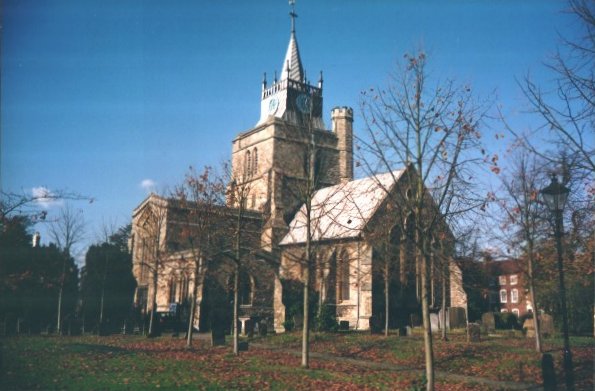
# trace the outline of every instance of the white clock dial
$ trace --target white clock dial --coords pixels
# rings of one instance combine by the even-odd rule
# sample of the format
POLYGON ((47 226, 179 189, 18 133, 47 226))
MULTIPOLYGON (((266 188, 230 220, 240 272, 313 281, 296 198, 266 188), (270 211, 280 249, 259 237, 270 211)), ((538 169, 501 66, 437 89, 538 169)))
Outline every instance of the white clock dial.
POLYGON ((270 115, 274 115, 277 110, 279 105, 279 102, 277 98, 273 97, 269 102, 268 111, 270 115))

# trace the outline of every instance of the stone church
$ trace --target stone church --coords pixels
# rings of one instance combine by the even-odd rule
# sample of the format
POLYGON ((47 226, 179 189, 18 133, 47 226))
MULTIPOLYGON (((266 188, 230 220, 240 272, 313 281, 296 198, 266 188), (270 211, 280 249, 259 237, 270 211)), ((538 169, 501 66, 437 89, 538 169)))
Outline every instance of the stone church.
MULTIPOLYGON (((304 196, 312 195, 311 226, 315 258, 310 280, 318 305, 329 308, 351 329, 369 329, 372 318, 384 318, 385 286, 391 291, 391 326, 415 323, 415 315, 419 310, 419 272, 416 268, 415 251, 407 240, 406 229, 396 229, 399 213, 391 201, 406 194, 408 178, 415 174, 410 167, 374 177, 354 180, 353 143, 353 110, 348 107, 336 107, 331 110, 331 129, 326 129, 323 117, 323 73, 314 85, 306 78, 298 46, 293 13, 288 47, 280 74, 268 83, 265 76, 262 86, 259 120, 253 129, 239 133, 232 142, 231 160, 233 185, 248 190, 240 205, 231 199, 216 212, 221 225, 232 225, 241 209, 246 228, 242 246, 250 249, 243 260, 240 281, 240 320, 265 321, 279 333, 289 324, 300 323, 295 299, 303 277, 306 230, 304 196), (382 264, 390 260, 396 265, 386 276, 390 283, 385 285, 382 264)), ((177 201, 152 194, 133 211, 133 271, 137 281, 136 303, 145 311, 150 310, 153 289, 157 289, 157 312, 169 312, 189 299, 194 279, 192 267, 186 267, 196 255, 180 239, 181 225, 188 208, 177 201), (161 259, 161 270, 156 270, 156 258, 161 259)), ((212 267, 204 274, 196 300, 199 310, 193 322, 199 330, 207 330, 215 308, 231 310, 229 284, 232 273, 228 260, 220 256, 211 260, 212 267)), ((438 311, 443 293, 448 306, 465 307, 465 295, 461 288, 460 276, 451 262, 432 278, 432 307, 438 311)), ((224 240, 220 247, 231 246, 230 240, 224 240)), ((449 229, 444 227, 445 236, 450 236, 449 229)))

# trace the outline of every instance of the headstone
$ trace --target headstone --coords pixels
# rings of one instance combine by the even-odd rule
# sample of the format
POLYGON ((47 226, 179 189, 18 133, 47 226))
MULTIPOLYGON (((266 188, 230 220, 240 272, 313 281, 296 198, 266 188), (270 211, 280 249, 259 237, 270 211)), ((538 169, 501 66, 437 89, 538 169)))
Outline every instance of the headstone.
POLYGON ((247 319, 244 323, 245 331, 244 329, 244 334, 251 338, 254 336, 254 321, 251 319, 247 319))
POLYGON ((443 309, 441 309, 438 313, 438 317, 439 325, 440 329, 443 329, 445 327, 448 329, 446 330, 450 330, 450 323, 449 318, 450 312, 447 308, 446 315, 445 325, 443 325, 443 309))
POLYGON ((475 323, 469 323, 467 329, 467 341, 472 343, 476 343, 481 341, 481 335, 480 328, 479 324, 475 323))
POLYGON ((554 321, 552 316, 548 314, 543 314, 539 316, 540 323, 540 327, 541 335, 545 337, 548 337, 553 335, 555 331, 554 326, 554 321))
POLYGON ((411 314, 410 317, 411 321, 411 325, 412 327, 416 327, 421 326, 421 319, 419 315, 417 314, 411 314))
POLYGON ((493 332, 495 329, 495 320, 494 313, 490 312, 489 312, 482 314, 481 323, 482 327, 486 333, 493 332))
POLYGON ((374 315, 376 316, 372 316, 369 318, 369 322, 370 332, 373 334, 379 334, 381 333, 383 328, 381 322, 382 324, 382 319, 378 316, 374 315))
POLYGON ((522 326, 524 332, 526 337, 529 338, 534 338, 535 336, 535 329, 534 320, 531 318, 527 318, 524 322, 522 326))
POLYGON ((412 334, 412 328, 409 326, 405 326, 405 332, 405 336, 411 336, 412 334))
POLYGON ((458 328, 462 328, 466 327, 467 321, 465 308, 461 307, 448 307, 448 323, 451 329, 458 328))
POLYGON ((225 331, 223 328, 217 327, 213 327, 211 331, 211 346, 218 346, 225 345, 225 331))
POLYGON ((258 323, 258 331, 260 336, 266 336, 268 331, 268 326, 265 320, 263 320, 258 323))
POLYGON ((238 350, 241 351, 248 351, 249 345, 248 341, 239 341, 238 344, 238 350))
POLYGON ((438 314, 434 313, 430 313, 430 318, 431 330, 432 332, 436 332, 440 331, 439 317, 438 314))

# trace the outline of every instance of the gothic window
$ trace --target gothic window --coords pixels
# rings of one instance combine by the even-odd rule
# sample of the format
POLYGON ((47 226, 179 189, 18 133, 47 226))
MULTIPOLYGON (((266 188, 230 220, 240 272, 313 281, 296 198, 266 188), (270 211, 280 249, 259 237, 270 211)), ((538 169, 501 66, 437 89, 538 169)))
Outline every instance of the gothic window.
POLYGON ((251 159, 251 155, 250 151, 246 151, 244 165, 244 174, 245 178, 247 178, 251 176, 251 165, 252 161, 251 159))
POLYGON ((168 302, 171 303, 175 303, 176 301, 177 285, 176 281, 172 278, 170 281, 169 288, 169 298, 168 302))
POLYGON ((253 301, 253 284, 254 286, 253 278, 248 273, 244 271, 240 271, 239 288, 238 297, 239 295, 239 304, 245 306, 251 306, 253 301))
POLYGON ((256 148, 253 149, 252 166, 252 175, 257 175, 258 167, 258 149, 256 148))
POLYGON ((189 292, 189 277, 184 275, 181 281, 181 295, 180 300, 182 301, 188 298, 189 292))
POLYGON ((514 274, 516 275, 510 275, 510 285, 514 285, 518 284, 518 275, 514 274))
POLYGON ((337 292, 336 296, 338 301, 350 300, 349 268, 349 259, 346 252, 344 251, 337 257, 337 275, 336 279, 337 283, 337 292))
POLYGON ((515 308, 513 308, 512 311, 512 313, 516 315, 518 318, 519 314, 519 309, 515 308))

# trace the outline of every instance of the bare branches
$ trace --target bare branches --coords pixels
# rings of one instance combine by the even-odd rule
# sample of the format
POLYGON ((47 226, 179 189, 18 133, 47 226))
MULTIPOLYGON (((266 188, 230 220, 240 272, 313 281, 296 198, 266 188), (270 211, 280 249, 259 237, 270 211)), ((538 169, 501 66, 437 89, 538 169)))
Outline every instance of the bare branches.
POLYGON ((542 122, 529 134, 522 134, 508 126, 509 130, 525 148, 549 161, 553 161, 552 155, 543 150, 533 139, 533 135, 541 135, 558 151, 566 151, 568 155, 574 155, 580 168, 589 172, 592 179, 595 169, 595 8, 592 2, 585 0, 570 0, 570 12, 575 15, 578 24, 582 29, 582 36, 575 41, 562 37, 562 45, 546 66, 551 70, 555 78, 554 88, 550 91, 534 83, 529 75, 518 83, 529 103, 531 113, 542 122))

